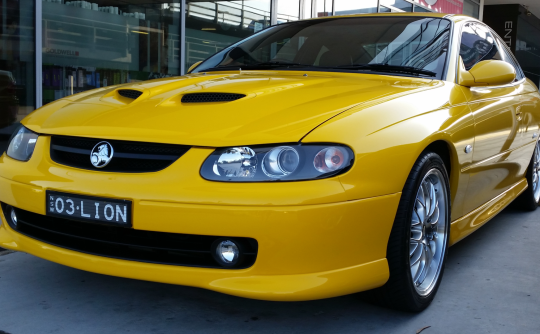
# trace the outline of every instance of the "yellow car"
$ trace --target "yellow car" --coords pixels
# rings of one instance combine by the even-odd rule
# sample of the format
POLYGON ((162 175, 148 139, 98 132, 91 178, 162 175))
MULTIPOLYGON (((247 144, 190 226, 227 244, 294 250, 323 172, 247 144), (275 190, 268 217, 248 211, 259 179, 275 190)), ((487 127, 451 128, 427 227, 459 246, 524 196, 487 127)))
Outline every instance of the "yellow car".
POLYGON ((321 299, 372 289, 389 306, 418 312, 428 306, 440 285, 448 247, 475 231, 516 198, 524 209, 536 210, 540 196, 538 183, 540 103, 538 89, 524 74, 501 38, 481 22, 463 15, 404 13, 331 17, 275 25, 227 48, 194 67, 189 75, 97 89, 70 96, 42 107, 25 118, 0 159, 0 200, 3 213, 0 228, 0 247, 26 252, 64 265, 103 274, 205 288, 232 295, 265 300, 290 301, 321 299))

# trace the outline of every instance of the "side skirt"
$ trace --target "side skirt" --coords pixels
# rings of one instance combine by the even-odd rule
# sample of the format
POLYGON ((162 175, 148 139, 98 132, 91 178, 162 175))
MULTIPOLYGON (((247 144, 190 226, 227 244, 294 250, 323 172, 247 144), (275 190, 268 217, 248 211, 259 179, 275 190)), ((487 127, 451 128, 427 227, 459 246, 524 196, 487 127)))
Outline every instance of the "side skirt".
POLYGON ((504 192, 466 215, 458 219, 451 223, 451 230, 449 242, 450 246, 458 242, 466 237, 486 223, 506 207, 525 190, 527 189, 528 185, 526 180, 524 177, 523 179, 504 192))

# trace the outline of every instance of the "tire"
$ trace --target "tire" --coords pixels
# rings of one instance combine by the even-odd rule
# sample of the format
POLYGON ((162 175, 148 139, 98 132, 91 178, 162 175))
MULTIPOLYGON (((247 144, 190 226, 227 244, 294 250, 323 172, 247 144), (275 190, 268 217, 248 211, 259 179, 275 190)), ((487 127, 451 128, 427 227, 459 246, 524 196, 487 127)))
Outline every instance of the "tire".
POLYGON ((378 289, 379 301, 388 307, 411 312, 420 312, 430 305, 439 287, 443 274, 448 251, 448 242, 450 227, 450 197, 448 175, 443 161, 440 156, 432 152, 424 152, 416 161, 405 183, 387 248, 387 257, 390 273, 390 278, 384 286, 378 289), (435 198, 437 204, 433 210, 428 201, 429 198, 435 198), (428 215, 422 215, 422 210, 428 211, 428 215), (424 266, 425 270, 421 271, 423 263, 430 263, 424 266), (423 200, 426 206, 421 206, 423 200), (413 240, 421 240, 419 243, 413 240), (435 219, 437 223, 433 224, 435 219))
POLYGON ((527 211, 535 211, 539 205, 540 197, 540 146, 538 140, 534 152, 527 170, 526 174, 526 178, 528 185, 527 189, 515 200, 516 206, 521 209, 527 211))

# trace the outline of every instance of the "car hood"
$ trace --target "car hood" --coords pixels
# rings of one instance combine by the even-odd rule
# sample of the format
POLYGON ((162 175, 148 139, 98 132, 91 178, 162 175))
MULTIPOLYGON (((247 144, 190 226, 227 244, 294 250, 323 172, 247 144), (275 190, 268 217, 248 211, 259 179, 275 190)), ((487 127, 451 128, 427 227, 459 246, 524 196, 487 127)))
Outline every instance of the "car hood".
POLYGON ((309 132, 327 120, 344 111, 361 104, 373 105, 415 91, 427 89, 432 85, 432 80, 403 77, 350 73, 323 73, 287 71, 263 71, 237 72, 239 71, 189 75, 102 88, 70 96, 44 106, 26 117, 22 123, 31 130, 42 134, 77 136, 100 138, 217 147, 224 146, 295 142, 299 141, 309 132), (182 95, 201 92, 234 93, 247 96, 232 102, 190 103, 181 103, 182 95), (131 89, 143 92, 140 97, 133 99, 119 96, 118 89, 131 89))

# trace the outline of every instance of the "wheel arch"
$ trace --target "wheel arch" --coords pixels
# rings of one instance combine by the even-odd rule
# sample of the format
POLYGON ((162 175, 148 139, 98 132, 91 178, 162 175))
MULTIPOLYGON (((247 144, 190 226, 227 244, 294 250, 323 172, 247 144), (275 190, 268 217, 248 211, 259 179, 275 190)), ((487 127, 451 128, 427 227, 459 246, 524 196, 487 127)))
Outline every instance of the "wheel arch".
POLYGON ((460 162, 458 158, 458 153, 456 148, 448 138, 444 138, 444 135, 436 134, 424 147, 422 151, 418 153, 417 160, 424 152, 432 152, 438 154, 443 161, 448 174, 449 179, 450 201, 452 221, 459 213, 454 211, 454 205, 458 194, 460 179, 460 162))
POLYGON ((452 168, 452 163, 456 159, 451 155, 454 153, 452 149, 450 144, 444 140, 440 139, 432 142, 422 151, 424 152, 429 151, 438 154, 442 159, 445 165, 446 169, 450 179, 452 178, 452 170, 455 168, 452 168))

